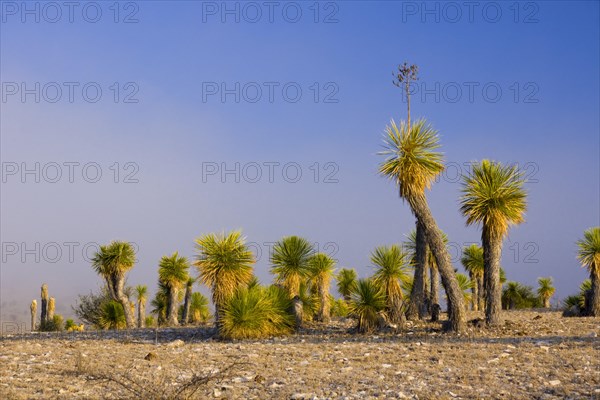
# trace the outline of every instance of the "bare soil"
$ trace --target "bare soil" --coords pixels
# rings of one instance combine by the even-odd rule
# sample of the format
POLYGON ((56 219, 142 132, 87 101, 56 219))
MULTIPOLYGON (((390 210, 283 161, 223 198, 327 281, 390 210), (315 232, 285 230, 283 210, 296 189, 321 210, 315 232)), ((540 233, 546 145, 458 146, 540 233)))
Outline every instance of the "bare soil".
MULTIPOLYGON (((293 336, 256 341, 219 341, 210 327, 166 329, 148 329, 113 332, 34 333, 0 337, 0 399, 127 399, 131 398, 314 399, 497 399, 600 399, 600 318, 564 318, 557 312, 535 310, 504 312, 504 325, 494 329, 484 329, 471 324, 467 333, 459 336, 441 332, 440 323, 412 322, 400 332, 382 332, 366 335, 352 333, 353 320, 339 320, 326 326, 314 324, 293 336)), ((470 319, 482 316, 471 312, 470 319)))

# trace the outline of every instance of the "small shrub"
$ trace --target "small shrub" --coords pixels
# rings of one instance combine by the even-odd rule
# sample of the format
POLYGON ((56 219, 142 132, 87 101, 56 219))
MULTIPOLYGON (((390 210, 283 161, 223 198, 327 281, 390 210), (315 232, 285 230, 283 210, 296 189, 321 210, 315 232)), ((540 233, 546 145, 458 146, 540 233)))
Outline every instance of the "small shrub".
POLYGON ((255 286, 251 288, 242 287, 226 302, 220 319, 219 332, 223 338, 236 339, 262 338, 272 336, 288 334, 293 331, 295 322, 293 315, 289 311, 291 307, 291 301, 287 293, 282 289, 276 286, 266 288, 255 286))
POLYGON ((385 295, 381 288, 374 284, 372 280, 368 279, 360 279, 357 283, 356 287, 352 294, 349 307, 350 315, 358 320, 357 328, 359 332, 369 332, 375 329, 378 325, 379 317, 379 313, 385 309, 386 303, 385 295))
POLYGON ((73 328, 77 326, 74 321, 73 319, 67 319, 65 323, 65 330, 69 331, 72 330, 73 330, 73 328))
POLYGON ((100 328, 105 329, 122 329, 126 328, 126 321, 122 305, 115 301, 109 301, 102 306, 102 312, 98 323, 100 328))
POLYGON ((331 315, 334 317, 347 317, 349 313, 349 307, 345 300, 341 299, 333 299, 331 303, 331 315))
POLYGON ((155 327, 156 322, 155 321, 154 317, 150 315, 145 318, 145 326, 148 327, 155 327))

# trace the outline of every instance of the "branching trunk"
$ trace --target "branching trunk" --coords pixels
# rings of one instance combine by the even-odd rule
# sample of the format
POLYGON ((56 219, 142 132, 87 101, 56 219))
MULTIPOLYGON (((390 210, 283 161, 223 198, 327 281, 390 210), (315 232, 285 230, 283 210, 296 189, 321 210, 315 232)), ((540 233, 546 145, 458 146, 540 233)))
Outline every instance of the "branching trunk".
POLYGON ((112 287, 109 287, 109 291, 113 297, 113 299, 119 302, 122 306, 124 311, 127 327, 129 329, 135 328, 135 316, 131 309, 129 298, 125 295, 124 290, 124 285, 125 281, 124 276, 115 274, 109 279, 107 279, 107 282, 110 281, 112 287))
POLYGON ((192 287, 191 285, 187 285, 185 294, 183 311, 182 318, 182 322, 185 326, 189 323, 190 311, 192 292, 192 287))
POLYGON ((426 257, 427 245, 424 227, 417 220, 416 227, 416 255, 414 276, 412 289, 411 291, 409 304, 406 315, 409 320, 423 319, 426 313, 425 294, 425 279, 426 257))
POLYGON ((588 315, 595 317, 600 317, 600 274, 592 272, 590 274, 591 284, 592 282, 590 301, 588 305, 588 315))
POLYGON ((178 325, 178 314, 177 309, 178 304, 177 300, 178 292, 177 288, 173 287, 169 287, 169 297, 167 313, 167 325, 174 326, 178 325))
POLYGON ((455 332, 463 332, 466 328, 466 318, 463 294, 460 290, 447 248, 443 240, 442 233, 438 227, 436 222, 432 215, 424 195, 409 199, 410 204, 413 211, 418 220, 422 223, 429 246, 432 253, 435 258, 448 301, 449 325, 449 329, 455 332))
POLYGON ((501 322, 501 306, 502 289, 500 283, 500 262, 502 243, 502 239, 493 237, 488 233, 488 229, 484 226, 482 233, 482 241, 484 256, 484 284, 486 296, 486 305, 485 309, 486 315, 486 322, 488 326, 498 326, 501 322))

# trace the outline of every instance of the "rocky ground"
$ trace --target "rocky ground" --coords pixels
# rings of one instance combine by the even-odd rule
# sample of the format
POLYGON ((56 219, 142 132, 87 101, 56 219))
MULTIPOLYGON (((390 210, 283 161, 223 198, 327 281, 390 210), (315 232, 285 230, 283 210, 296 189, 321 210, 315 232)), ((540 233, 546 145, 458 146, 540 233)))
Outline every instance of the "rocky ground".
POLYGON ((257 341, 225 342, 215 339, 210 328, 149 329, 126 332, 90 332, 12 335, 0 337, 0 399, 129 399, 195 398, 252 399, 493 399, 600 399, 600 318, 562 318, 559 312, 529 311, 504 312, 505 325, 489 331, 471 324, 467 334, 459 336, 442 333, 439 324, 425 323, 410 324, 403 331, 361 335, 351 333, 352 321, 337 321, 327 326, 311 325, 295 336, 257 341))

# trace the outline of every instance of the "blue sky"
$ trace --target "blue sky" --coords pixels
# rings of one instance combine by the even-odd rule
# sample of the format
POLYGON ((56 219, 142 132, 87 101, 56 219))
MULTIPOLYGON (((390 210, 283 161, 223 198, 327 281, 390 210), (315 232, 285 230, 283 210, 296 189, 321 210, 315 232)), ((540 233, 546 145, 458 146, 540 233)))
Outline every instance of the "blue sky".
POLYGON ((391 119, 407 117, 400 90, 392 85, 392 71, 405 60, 419 65, 421 73, 412 102, 412 118, 424 117, 438 129, 449 170, 428 194, 432 212, 456 249, 480 239, 478 227, 467 227, 457 208, 461 188, 456 174, 468 171, 464 163, 489 158, 506 163, 519 163, 533 181, 527 184, 529 205, 525 224, 512 228, 504 246, 502 263, 510 279, 534 285, 538 276, 554 276, 559 299, 574 292, 586 275, 575 260, 575 242, 588 227, 600 225, 599 2, 482 2, 471 13, 461 2, 417 2, 294 2, 278 2, 270 22, 266 3, 178 1, 120 2, 117 24, 111 2, 99 2, 100 20, 93 24, 95 5, 77 3, 71 24, 66 8, 58 19, 53 9, 39 2, 39 22, 18 3, 2 1, 0 34, 2 195, 1 204, 3 254, 0 287, 2 320, 26 322, 29 302, 39 296, 40 283, 47 282, 62 314, 68 315, 77 296, 101 285, 81 251, 116 238, 136 242, 139 261, 130 274, 129 283, 156 286, 158 259, 174 250, 194 258, 194 239, 204 233, 241 229, 262 255, 255 268, 263 282, 269 282, 268 244, 290 234, 304 235, 339 260, 338 267, 355 267, 363 277, 370 274, 369 255, 374 246, 401 242, 415 224, 407 205, 402 203, 392 183, 377 175, 382 132, 391 119), (239 162, 239 183, 233 175, 205 175, 210 167, 234 169, 239 162), (39 162, 39 184, 32 173, 21 178, 22 166, 33 170, 39 162), (52 184, 54 163, 60 165, 62 177, 52 184), (235 14, 220 15, 224 8, 239 9, 239 23, 235 14), (66 82, 74 82, 73 101, 69 101, 66 82), (263 177, 251 184, 258 163, 263 177), (64 163, 74 163, 73 183, 64 163), (221 99, 221 84, 234 92, 221 99), (255 5, 263 12, 257 22, 247 21, 255 17, 255 5), (91 103, 97 86, 103 91, 98 101, 91 103), (33 92, 21 98, 22 83, 33 92), (273 165, 273 183, 268 180, 268 165, 273 165), (103 172, 97 183, 92 183, 96 170, 103 172), (298 22, 292 23, 298 9, 303 12, 298 22), (292 103, 298 87, 303 95, 292 103), (123 23, 127 15, 138 22, 123 23), (292 184, 298 168, 303 174, 292 184))

